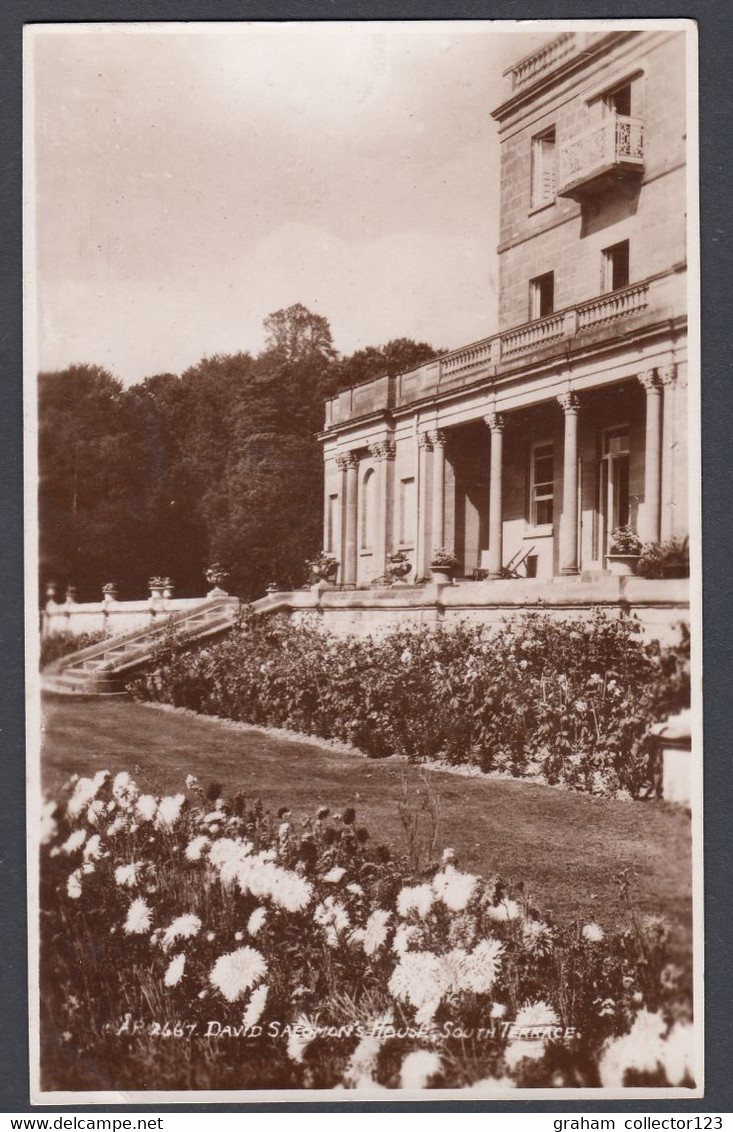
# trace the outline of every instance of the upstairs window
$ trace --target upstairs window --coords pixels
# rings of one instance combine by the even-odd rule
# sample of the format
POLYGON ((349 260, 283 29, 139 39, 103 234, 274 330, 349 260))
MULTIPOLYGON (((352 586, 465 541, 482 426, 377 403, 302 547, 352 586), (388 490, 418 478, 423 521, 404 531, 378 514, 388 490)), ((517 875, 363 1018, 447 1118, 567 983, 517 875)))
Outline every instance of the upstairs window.
POLYGON ((533 526, 545 526, 553 524, 554 478, 554 452, 552 443, 540 443, 533 446, 531 458, 530 481, 531 479, 530 520, 533 526))
POLYGON ((603 105, 606 113, 614 113, 618 115, 627 117, 631 116, 632 94, 631 82, 627 82, 603 95, 603 105))
POLYGON ((602 281, 604 293, 626 288, 629 284, 629 241, 625 240, 603 250, 602 255, 603 259, 602 266, 603 277, 602 281))
POLYGON ((540 319, 552 314, 554 310, 554 272, 549 272, 530 280, 530 320, 540 319))
POLYGON ((556 189, 556 137, 555 128, 553 127, 532 138, 531 191, 531 207, 536 208, 554 201, 556 189))

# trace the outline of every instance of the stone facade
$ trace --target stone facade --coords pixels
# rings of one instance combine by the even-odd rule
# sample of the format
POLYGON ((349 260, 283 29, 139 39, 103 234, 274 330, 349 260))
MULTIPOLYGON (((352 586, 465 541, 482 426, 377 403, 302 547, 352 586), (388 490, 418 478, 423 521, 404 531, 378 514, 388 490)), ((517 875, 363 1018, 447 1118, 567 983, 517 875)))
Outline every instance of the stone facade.
POLYGON ((335 395, 326 405, 324 547, 339 559, 339 585, 363 589, 384 573, 389 554, 401 550, 413 563, 415 579, 428 577, 434 548, 446 547, 458 557, 458 578, 491 580, 514 574, 547 582, 560 577, 585 581, 605 574, 612 528, 630 524, 645 542, 687 536, 687 418, 684 33, 661 30, 563 34, 549 49, 521 61, 507 73, 508 97, 494 112, 501 144, 500 292, 498 333, 394 377, 381 377, 335 395))

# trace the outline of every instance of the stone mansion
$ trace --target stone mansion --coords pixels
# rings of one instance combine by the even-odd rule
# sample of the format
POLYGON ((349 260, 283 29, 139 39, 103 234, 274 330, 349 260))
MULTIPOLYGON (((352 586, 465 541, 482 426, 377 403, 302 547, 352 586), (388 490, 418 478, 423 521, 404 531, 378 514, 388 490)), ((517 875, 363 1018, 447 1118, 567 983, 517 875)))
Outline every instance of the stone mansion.
POLYGON ((325 462, 324 548, 338 560, 339 589, 365 588, 384 572, 389 555, 401 550, 413 564, 412 580, 428 577, 434 548, 445 547, 458 558, 457 578, 491 582, 509 575, 545 582, 575 579, 587 585, 605 577, 611 531, 630 525, 644 542, 662 542, 688 534, 685 149, 686 145, 685 33, 662 29, 567 32, 508 69, 506 99, 493 112, 500 138, 499 333, 445 354, 408 372, 380 377, 341 392, 328 401, 322 439, 325 462))

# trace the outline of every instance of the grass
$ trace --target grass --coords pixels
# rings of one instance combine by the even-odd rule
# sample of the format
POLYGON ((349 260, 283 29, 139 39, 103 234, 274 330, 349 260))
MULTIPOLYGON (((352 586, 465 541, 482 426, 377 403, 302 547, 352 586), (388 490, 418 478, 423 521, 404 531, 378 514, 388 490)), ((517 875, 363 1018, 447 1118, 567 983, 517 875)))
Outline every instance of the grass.
POLYGON ((439 813, 438 847, 452 846, 458 853, 461 867, 485 875, 500 873, 514 883, 523 882, 540 906, 562 920, 580 916, 596 919, 608 927, 627 924, 615 879, 620 869, 633 868, 637 876, 637 902, 642 913, 663 913, 674 926, 678 957, 689 954, 691 943, 691 867, 689 818, 682 812, 659 802, 632 802, 603 799, 514 780, 467 778, 434 769, 422 772, 393 760, 375 761, 247 729, 229 727, 214 720, 165 712, 123 699, 93 701, 54 697, 44 702, 43 787, 51 795, 73 773, 90 774, 102 768, 131 771, 142 787, 154 792, 179 792, 188 773, 221 783, 226 793, 242 790, 272 810, 288 805, 296 819, 326 805, 336 809, 352 804, 373 838, 404 854, 408 848, 398 809, 405 773, 417 792, 424 772, 437 801, 439 813))

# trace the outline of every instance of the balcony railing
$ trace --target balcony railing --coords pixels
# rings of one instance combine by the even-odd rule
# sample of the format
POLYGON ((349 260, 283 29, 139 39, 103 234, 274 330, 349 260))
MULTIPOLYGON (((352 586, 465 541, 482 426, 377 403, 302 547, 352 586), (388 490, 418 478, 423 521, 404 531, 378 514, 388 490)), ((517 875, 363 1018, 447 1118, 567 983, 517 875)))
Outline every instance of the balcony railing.
POLYGON ((522 59, 511 67, 506 73, 509 77, 511 93, 528 85, 556 67, 572 54, 578 50, 580 37, 577 33, 567 32, 556 37, 553 41, 534 53, 522 59))
POLYGON ((559 169, 559 195, 576 196, 584 191, 601 187, 608 174, 639 173, 643 171, 644 161, 644 128, 642 119, 611 114, 591 129, 567 141, 561 146, 559 169))
POLYGON ((342 391, 326 403, 326 428, 363 416, 386 411, 455 389, 514 367, 524 359, 529 363, 534 353, 542 357, 553 348, 567 348, 576 335, 602 332, 605 327, 648 312, 652 318, 673 318, 685 311, 685 272, 673 270, 628 287, 587 300, 542 319, 531 321, 437 357, 410 371, 391 377, 383 376, 342 391))

